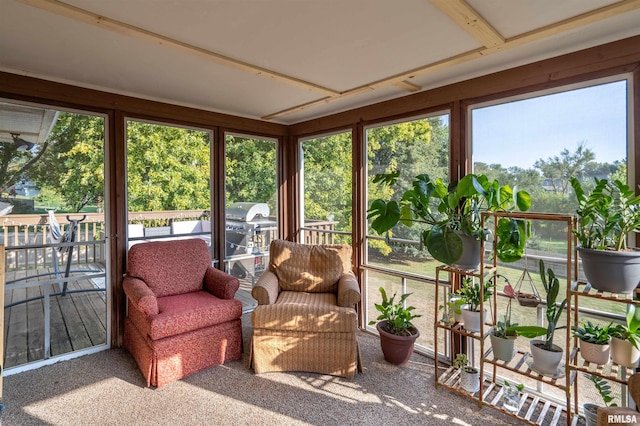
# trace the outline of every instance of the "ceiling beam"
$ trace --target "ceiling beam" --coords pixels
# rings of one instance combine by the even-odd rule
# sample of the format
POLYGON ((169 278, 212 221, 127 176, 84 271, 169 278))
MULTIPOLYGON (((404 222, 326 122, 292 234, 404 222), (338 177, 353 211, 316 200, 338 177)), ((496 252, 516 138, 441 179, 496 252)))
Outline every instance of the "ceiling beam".
POLYGON ((57 0, 16 0, 22 3, 42 10, 80 22, 108 30, 121 35, 169 48, 189 54, 252 74, 269 78, 328 96, 334 96, 341 95, 338 91, 325 87, 236 59, 174 39, 97 14, 57 0))
POLYGON ((504 44, 505 40, 499 32, 492 26, 464 0, 428 0, 444 13, 454 22, 484 46, 488 48, 504 44))
MULTIPOLYGON (((373 90, 391 85, 397 85, 416 76, 423 75, 445 68, 472 60, 504 50, 522 45, 588 25, 599 21, 635 10, 640 8, 640 0, 623 0, 577 16, 506 39, 503 44, 497 44, 491 47, 482 47, 448 58, 372 82, 365 85, 344 91, 339 94, 309 102, 297 107, 293 107, 264 116, 263 120, 270 120, 307 109, 313 106, 327 103, 360 93, 364 90, 373 90)), ((448 0, 442 0, 443 4, 448 0)))

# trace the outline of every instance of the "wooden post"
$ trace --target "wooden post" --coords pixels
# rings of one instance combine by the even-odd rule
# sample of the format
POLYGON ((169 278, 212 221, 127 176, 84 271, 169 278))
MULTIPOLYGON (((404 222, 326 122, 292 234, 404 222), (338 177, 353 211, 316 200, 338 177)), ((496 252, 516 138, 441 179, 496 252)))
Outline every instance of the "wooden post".
POLYGON ((2 245, 0 245, 0 307, 3 309, 0 309, 0 328, 3 332, 0 336, 0 400, 2 399, 2 395, 3 387, 2 389, 4 362, 4 308, 5 286, 5 247, 2 245))

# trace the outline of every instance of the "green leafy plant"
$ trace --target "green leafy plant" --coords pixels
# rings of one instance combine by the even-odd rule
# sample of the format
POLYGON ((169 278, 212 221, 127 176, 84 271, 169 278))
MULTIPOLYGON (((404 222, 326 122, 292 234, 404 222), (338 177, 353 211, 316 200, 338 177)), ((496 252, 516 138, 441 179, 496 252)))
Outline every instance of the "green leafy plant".
POLYGON ((557 326, 559 319, 566 305, 566 297, 558 306, 557 301, 557 297, 559 293, 560 283, 552 269, 548 268, 545 276, 545 268, 544 261, 540 260, 539 264, 540 270, 540 274, 546 295, 546 311, 547 327, 533 326, 516 326, 510 327, 520 335, 529 338, 533 338, 545 335, 544 350, 552 350, 553 340, 555 331, 559 329, 565 328, 565 326, 557 326))
MULTIPOLYGON (((415 307, 411 306, 405 307, 405 301, 412 293, 402 294, 397 304, 394 302, 397 292, 391 298, 387 298, 387 294, 383 287, 379 287, 382 298, 382 303, 378 304, 374 304, 376 309, 381 313, 377 318, 378 321, 386 321, 385 331, 400 336, 407 336, 416 334, 417 330, 411 321, 421 316, 413 313, 415 307)), ((377 321, 370 321, 368 325, 374 325, 377 321)))
POLYGON ((626 316, 626 324, 617 324, 610 328, 609 334, 614 337, 624 340, 628 340, 636 349, 640 349, 640 312, 634 304, 629 304, 626 316))
POLYGON ((614 398, 611 395, 611 388, 607 381, 602 377, 591 374, 583 373, 584 377, 588 379, 593 382, 604 403, 606 407, 617 407, 617 404, 612 402, 614 398))
POLYGON ((640 197, 627 185, 619 180, 611 181, 595 178, 595 186, 589 195, 585 192, 579 180, 572 177, 570 181, 579 204, 577 211, 578 219, 578 226, 575 234, 583 248, 596 249, 609 249, 618 251, 627 250, 627 237, 630 232, 638 232, 640 225, 640 197))
POLYGON ((470 362, 466 354, 461 353, 457 353, 454 360, 453 367, 456 369, 461 369, 469 373, 473 373, 477 372, 477 369, 470 365, 470 362))
POLYGON ((503 381, 503 386, 506 387, 510 387, 514 386, 518 391, 518 392, 522 392, 524 388, 524 384, 520 383, 520 384, 513 385, 509 382, 506 380, 503 381))
POLYGON ((518 335, 514 328, 519 324, 515 323, 511 323, 511 314, 512 310, 511 305, 513 300, 516 296, 515 291, 508 281, 505 285, 503 292, 509 298, 503 320, 498 319, 496 326, 494 327, 492 332, 494 336, 503 338, 514 337, 518 335))
POLYGON ((597 324, 594 324, 590 321, 582 321, 581 326, 576 327, 572 327, 573 336, 587 342, 599 345, 604 345, 609 344, 612 335, 610 335, 612 323, 610 323, 605 326, 601 326, 597 324))
MULTIPOLYGON (((479 309, 481 297, 480 292, 481 288, 479 282, 474 283, 470 277, 464 277, 462 280, 461 287, 457 291, 463 304, 467 305, 467 310, 472 311, 478 311, 479 309)), ((487 281, 484 285, 482 293, 482 301, 487 302, 492 294, 493 284, 491 281, 487 281)))
MULTIPOLYGON (((447 264, 452 264, 459 260, 462 254, 462 239, 456 232, 479 239, 486 239, 486 235, 481 225, 481 211, 510 211, 517 208, 522 211, 528 210, 531 204, 530 195, 525 191, 517 191, 506 185, 501 186, 497 180, 490 181, 486 176, 470 174, 465 176, 458 182, 447 185, 440 179, 432 179, 427 173, 414 177, 412 188, 404 191, 400 201, 375 199, 368 210, 368 218, 372 219, 371 226, 377 233, 389 235, 390 230, 399 222, 410 227, 417 223, 429 225, 428 229, 422 233, 421 241, 434 258, 447 264)), ((499 240, 496 250, 499 258, 507 263, 521 259, 529 232, 526 221, 510 218, 499 218, 497 229, 499 240)), ((399 172, 375 175, 373 183, 395 184, 399 176, 399 172)))

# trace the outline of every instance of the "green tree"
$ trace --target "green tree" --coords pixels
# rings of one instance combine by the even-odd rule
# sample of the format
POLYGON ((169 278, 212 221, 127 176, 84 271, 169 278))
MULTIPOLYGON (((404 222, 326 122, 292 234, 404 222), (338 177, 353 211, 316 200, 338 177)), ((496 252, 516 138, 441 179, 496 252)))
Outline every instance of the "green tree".
POLYGON ((343 231, 350 231, 352 223, 352 143, 351 132, 346 132, 329 136, 307 140, 302 143, 303 156, 304 196, 304 208, 305 220, 326 220, 331 217, 338 222, 336 229, 343 231))
POLYGON ((557 192, 566 195, 570 187, 569 178, 574 177, 582 181, 587 177, 590 166, 593 166, 595 155, 591 150, 585 147, 585 143, 581 142, 578 146, 575 152, 571 152, 567 149, 562 150, 559 156, 550 157, 546 160, 542 159, 537 160, 534 164, 534 168, 538 169, 543 177, 548 179, 553 192, 557 192))
POLYGON ((104 197, 104 121, 103 117, 61 112, 46 142, 42 148, 39 159, 28 172, 28 176, 46 194, 59 194, 63 200, 63 208, 77 212, 90 203, 95 203, 104 197))
POLYGON ((227 204, 238 202, 259 202, 268 204, 272 212, 276 211, 277 202, 276 183, 276 145, 274 141, 262 139, 244 137, 231 135, 226 135, 225 160, 226 174, 225 183, 227 204))
MULTIPOLYGON (((426 173, 434 177, 439 177, 447 181, 449 176, 449 134, 448 123, 439 117, 427 118, 367 129, 367 144, 369 163, 368 200, 372 201, 378 198, 399 200, 403 192, 410 187, 416 175, 426 173), (377 174, 386 174, 397 170, 399 174, 397 182, 392 189, 389 185, 373 183, 372 179, 377 174)), ((396 226, 392 231, 394 237, 416 241, 420 241, 421 226, 408 227, 396 226)), ((381 241, 375 241, 370 244, 384 254, 389 253, 391 249, 388 245, 381 241)), ((402 249, 413 250, 407 247, 402 249)))
POLYGON ((137 122, 129 122, 127 126, 128 210, 133 211, 183 210, 210 209, 210 162, 209 137, 207 132, 189 129, 137 122))

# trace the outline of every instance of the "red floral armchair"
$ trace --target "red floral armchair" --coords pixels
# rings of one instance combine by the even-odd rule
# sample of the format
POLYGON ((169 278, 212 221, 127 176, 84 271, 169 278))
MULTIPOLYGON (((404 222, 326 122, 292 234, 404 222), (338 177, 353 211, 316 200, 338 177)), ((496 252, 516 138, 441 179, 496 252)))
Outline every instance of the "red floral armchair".
POLYGON ((208 246, 202 239, 193 239, 151 242, 131 246, 128 256, 128 271, 122 284, 128 301, 128 310, 125 324, 124 345, 135 359, 149 386, 159 387, 214 365, 222 364, 227 361, 240 359, 242 352, 242 330, 241 325, 242 303, 233 298, 240 284, 236 278, 212 267, 208 246))

